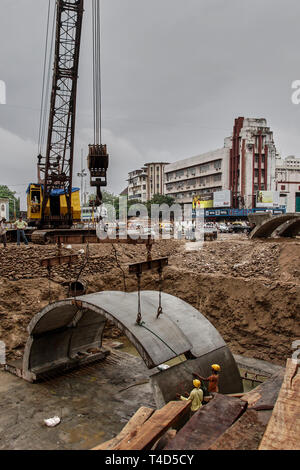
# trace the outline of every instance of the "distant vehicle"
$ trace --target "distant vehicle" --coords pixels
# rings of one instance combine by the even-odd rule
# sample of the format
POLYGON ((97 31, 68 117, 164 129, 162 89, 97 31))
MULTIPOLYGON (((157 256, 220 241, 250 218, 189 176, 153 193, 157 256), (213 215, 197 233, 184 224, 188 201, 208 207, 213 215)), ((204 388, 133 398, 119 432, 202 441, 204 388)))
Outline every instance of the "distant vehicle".
POLYGON ((249 234, 251 231, 252 230, 250 226, 243 224, 239 222, 233 222, 229 227, 229 231, 232 233, 245 233, 249 234))
POLYGON ((162 222, 160 225, 160 233, 163 234, 173 234, 174 232, 174 227, 172 223, 168 223, 162 222))
POLYGON ((228 226, 224 224, 220 224, 219 227, 219 232, 222 233, 229 233, 229 231, 230 231, 228 226))
POLYGON ((204 224, 204 241, 211 240, 209 241, 216 240, 218 236, 218 231, 215 225, 211 223, 208 223, 204 224))
POLYGON ((156 234, 154 229, 150 227, 144 227, 143 231, 143 235, 146 236, 152 236, 150 237, 154 238, 156 234))

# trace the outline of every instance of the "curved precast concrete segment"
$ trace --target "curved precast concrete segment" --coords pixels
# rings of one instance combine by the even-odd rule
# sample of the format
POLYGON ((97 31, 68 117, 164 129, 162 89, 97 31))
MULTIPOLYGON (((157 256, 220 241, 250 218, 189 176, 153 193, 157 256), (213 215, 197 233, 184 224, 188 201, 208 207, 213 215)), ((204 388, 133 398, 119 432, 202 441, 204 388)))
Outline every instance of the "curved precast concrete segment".
MULTIPOLYGON (((149 369, 153 368, 183 354, 188 354, 188 358, 197 358, 209 355, 211 361, 215 352, 225 349, 229 351, 222 337, 209 321, 197 310, 182 300, 168 294, 162 293, 163 314, 157 319, 158 299, 159 293, 152 291, 143 291, 141 295, 142 327, 136 323, 138 304, 138 293, 110 292, 104 292, 82 296, 75 299, 68 299, 48 306, 33 318, 28 327, 29 336, 25 349, 23 361, 23 376, 26 380, 35 381, 40 376, 60 366, 67 366, 76 360, 78 354, 83 355, 94 349, 100 350, 102 344, 102 336, 106 321, 110 320, 126 335, 138 351, 149 369)), ((236 368, 234 372, 236 377, 237 368, 230 352, 230 360, 225 359, 228 355, 224 354, 224 368, 227 360, 230 369, 236 368)))
POLYGON ((289 214, 279 215, 267 220, 257 227, 251 232, 250 237, 251 239, 258 238, 267 238, 271 236, 276 229, 285 223, 291 220, 296 219, 300 217, 300 215, 296 213, 291 213, 289 214))
POLYGON ((300 233, 300 214, 299 217, 295 219, 293 219, 284 224, 277 229, 277 236, 282 237, 295 237, 299 235, 300 233))

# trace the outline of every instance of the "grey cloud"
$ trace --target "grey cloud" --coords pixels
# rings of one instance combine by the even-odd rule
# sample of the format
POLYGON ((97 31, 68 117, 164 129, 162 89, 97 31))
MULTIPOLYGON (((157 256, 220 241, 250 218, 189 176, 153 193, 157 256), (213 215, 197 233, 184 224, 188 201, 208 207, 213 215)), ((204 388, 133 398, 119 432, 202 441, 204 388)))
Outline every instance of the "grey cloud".
MULTIPOLYGON (((221 147, 224 139, 231 132, 234 118, 240 115, 252 117, 266 117, 274 131, 277 146, 285 154, 298 154, 299 142, 300 108, 291 103, 291 82, 300 79, 298 25, 300 6, 298 0, 142 0, 102 0, 103 127, 112 158, 109 176, 109 189, 117 193, 125 187, 127 172, 149 160, 167 159, 171 161, 221 147)), ((0 141, 0 182, 12 183, 35 175, 35 144, 37 140, 47 0, 0 0, 0 78, 7 82, 8 106, 0 106, 0 127, 9 132, 9 142, 0 141), (26 156, 14 151, 14 145, 20 145, 20 139, 32 142, 30 149, 26 147, 26 156), (26 172, 16 175, 7 164, 7 160, 15 162, 16 169, 26 162, 26 172)), ((92 53, 90 19, 90 0, 86 0, 80 72, 75 172, 79 169, 81 148, 86 149, 92 138, 92 53)))

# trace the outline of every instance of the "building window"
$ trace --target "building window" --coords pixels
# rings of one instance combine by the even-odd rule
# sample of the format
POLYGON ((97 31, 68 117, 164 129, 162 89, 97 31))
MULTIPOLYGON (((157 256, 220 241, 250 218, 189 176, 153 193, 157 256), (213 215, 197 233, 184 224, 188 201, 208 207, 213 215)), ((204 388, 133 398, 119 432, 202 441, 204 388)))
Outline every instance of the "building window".
POLYGON ((286 186, 285 188, 285 185, 282 185, 281 188, 281 190, 285 190, 286 186))
POLYGON ((214 175, 213 180, 214 182, 221 181, 222 175, 220 174, 216 175, 214 175))
POLYGON ((200 173, 202 173, 208 171, 210 167, 210 164, 202 164, 204 165, 200 165, 200 173))
POLYGON ((187 169, 187 174, 188 178, 190 176, 195 176, 196 174, 196 168, 191 168, 187 169))

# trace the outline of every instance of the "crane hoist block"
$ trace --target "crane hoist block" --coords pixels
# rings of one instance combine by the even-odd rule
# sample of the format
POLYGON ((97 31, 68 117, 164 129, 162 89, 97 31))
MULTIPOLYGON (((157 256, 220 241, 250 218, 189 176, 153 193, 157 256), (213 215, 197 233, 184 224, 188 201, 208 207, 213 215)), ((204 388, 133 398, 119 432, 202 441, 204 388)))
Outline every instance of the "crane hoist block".
POLYGON ((88 164, 88 168, 90 172, 91 177, 91 181, 90 183, 92 187, 103 187, 107 186, 107 173, 109 162, 109 156, 107 152, 107 145, 90 145, 89 147, 88 164))

